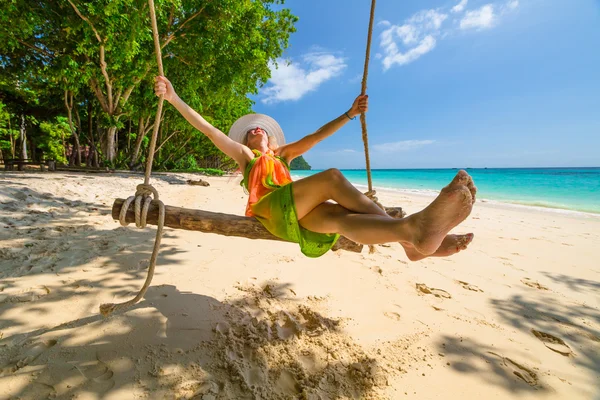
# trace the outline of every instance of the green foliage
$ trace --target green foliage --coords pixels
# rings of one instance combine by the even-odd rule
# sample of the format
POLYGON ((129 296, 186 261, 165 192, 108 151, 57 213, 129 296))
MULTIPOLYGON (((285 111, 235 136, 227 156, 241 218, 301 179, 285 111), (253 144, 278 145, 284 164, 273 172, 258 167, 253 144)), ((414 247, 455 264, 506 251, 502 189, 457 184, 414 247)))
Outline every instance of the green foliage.
MULTIPOLYGON (((33 116, 46 124, 34 141, 47 152, 62 153, 55 148, 56 138, 49 136, 57 122, 56 117, 67 115, 64 99, 65 90, 74 95, 73 118, 81 116, 80 142, 90 145, 92 140, 111 165, 125 167, 132 158, 128 129, 131 121, 133 137, 140 120, 153 121, 158 99, 153 93, 154 76, 158 74, 147 0, 84 0, 53 1, 9 0, 0 2, 0 96, 17 119, 20 115, 33 116), (89 104, 92 112, 95 138, 88 137, 86 119, 89 104), (100 138, 95 128, 117 127, 117 134, 100 138)), ((270 65, 284 52, 297 20, 280 0, 155 0, 165 74, 173 83, 179 95, 210 122, 224 131, 240 116, 251 111, 253 103, 247 96, 255 93, 270 77, 270 65)), ((163 132, 163 140, 172 132, 179 132, 166 143, 155 157, 157 166, 167 160, 175 160, 185 154, 190 157, 181 165, 185 168, 195 168, 193 161, 221 154, 208 139, 197 131, 167 103, 162 123, 170 127, 163 132)), ((147 156, 149 135, 144 140, 138 157, 133 161, 136 165, 147 156)))
POLYGON ((10 136, 14 139, 18 138, 19 131, 10 125, 10 119, 14 118, 8 110, 5 104, 0 101, 0 149, 10 149, 10 136))
POLYGON ((293 170, 311 170, 311 167, 302 156, 296 157, 298 158, 293 159, 290 165, 290 169, 293 170))
POLYGON ((50 158, 66 165, 67 161, 64 155, 63 138, 65 140, 69 138, 71 134, 70 128, 67 119, 64 117, 56 117, 55 121, 48 121, 40 123, 39 128, 45 134, 39 139, 42 140, 38 143, 38 147, 44 151, 46 158, 50 158))
POLYGON ((178 160, 174 163, 174 165, 173 169, 178 170, 197 170, 199 167, 196 160, 194 156, 190 155, 187 156, 182 158, 178 160))

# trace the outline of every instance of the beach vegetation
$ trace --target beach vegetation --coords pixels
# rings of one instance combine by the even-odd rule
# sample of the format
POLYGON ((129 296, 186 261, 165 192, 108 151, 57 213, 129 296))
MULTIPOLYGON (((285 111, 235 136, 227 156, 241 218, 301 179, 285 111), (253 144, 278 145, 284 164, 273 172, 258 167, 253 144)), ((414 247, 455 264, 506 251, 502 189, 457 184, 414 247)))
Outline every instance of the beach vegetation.
MULTIPOLYGON (((158 73, 147 0, 106 0, 50 2, 12 0, 0 3, 0 102, 0 149, 3 157, 24 156, 38 158, 52 158, 69 165, 107 166, 117 168, 138 169, 147 160, 147 151, 156 116, 157 100, 153 92, 154 78, 158 73)), ((233 0, 209 1, 155 0, 164 71, 188 104, 225 132, 237 118, 252 111, 253 101, 250 97, 271 77, 271 69, 286 48, 297 18, 278 0, 233 0)), ((153 164, 159 170, 230 169, 233 164, 206 137, 188 124, 175 109, 165 102, 153 164)))

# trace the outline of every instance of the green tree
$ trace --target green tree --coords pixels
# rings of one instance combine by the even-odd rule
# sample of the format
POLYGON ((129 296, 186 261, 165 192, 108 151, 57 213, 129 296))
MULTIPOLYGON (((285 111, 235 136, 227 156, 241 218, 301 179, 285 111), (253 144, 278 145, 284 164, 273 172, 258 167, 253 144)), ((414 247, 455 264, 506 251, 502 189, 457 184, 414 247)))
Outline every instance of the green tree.
POLYGON ((296 157, 298 158, 293 159, 290 165, 290 169, 293 170, 311 170, 311 167, 302 156, 296 157))
POLYGON ((4 159, 6 154, 10 158, 14 158, 16 149, 15 148, 15 143, 19 133, 19 131, 13 128, 11 124, 11 119, 15 117, 8 111, 5 104, 0 101, 0 159, 4 159))
POLYGON ((68 119, 64 117, 56 117, 55 121, 48 121, 40 123, 39 128, 44 134, 40 143, 38 143, 38 147, 44 151, 46 158, 50 158, 62 163, 66 164, 67 160, 65 152, 65 148, 64 144, 71 134, 71 129, 68 119))
MULTIPOLYGON (((75 148, 85 135, 92 148, 98 148, 109 163, 128 160, 132 165, 144 159, 144 137, 154 117, 157 99, 153 93, 154 77, 157 73, 147 0, 70 0, 55 2, 35 0, 8 0, 0 3, 0 95, 16 117, 27 114, 32 106, 45 107, 46 112, 36 116, 38 120, 53 123, 57 115, 67 115, 75 148), (79 110, 87 114, 89 125, 83 130, 79 118, 79 110), (7 100, 3 93, 9 93, 12 100, 7 100), (32 94, 28 99, 23 93, 32 94)), ((252 102, 246 95, 256 93, 270 76, 269 64, 277 59, 287 46, 297 18, 284 8, 282 0, 155 0, 165 73, 188 103, 203 114, 215 125, 225 129, 238 117, 251 110, 252 102)), ((188 154, 199 158, 215 156, 218 151, 167 105, 164 121, 168 127, 161 130, 160 153, 156 163, 188 154), (169 151, 184 152, 174 156, 169 151)))

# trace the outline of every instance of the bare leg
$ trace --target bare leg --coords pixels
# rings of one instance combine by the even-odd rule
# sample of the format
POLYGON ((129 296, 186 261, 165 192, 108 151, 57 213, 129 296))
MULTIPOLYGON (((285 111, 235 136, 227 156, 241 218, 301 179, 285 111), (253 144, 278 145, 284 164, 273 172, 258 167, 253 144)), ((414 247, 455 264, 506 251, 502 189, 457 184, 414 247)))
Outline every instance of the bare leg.
POLYGON ((388 217, 384 210, 380 209, 375 203, 362 193, 355 188, 343 175, 339 170, 332 169, 298 180, 293 183, 293 193, 296 210, 299 220, 303 218, 317 206, 329 200, 333 200, 346 209, 357 214, 371 214, 388 217))
POLYGON ((414 229, 410 226, 410 222, 407 218, 399 219, 395 219, 382 215, 354 213, 339 205, 328 202, 320 204, 307 215, 303 218, 299 220, 300 225, 309 230, 321 233, 331 233, 336 232, 358 243, 369 245, 396 242, 400 241, 405 242, 409 245, 414 241, 413 235, 414 229))
POLYGON ((460 171, 449 185, 443 188, 439 196, 426 208, 420 212, 402 219, 391 219, 381 209, 350 185, 353 190, 349 190, 337 181, 339 177, 335 176, 339 171, 314 180, 315 186, 294 183, 294 195, 300 223, 304 228, 317 232, 326 233, 337 232, 361 244, 377 244, 393 242, 399 242, 426 256, 436 253, 449 231, 461 222, 470 214, 475 197, 476 190, 471 178, 465 171, 460 171), (323 202, 329 199, 334 199, 339 205, 323 202), (368 209, 374 210, 371 214, 366 214, 368 209), (336 188, 344 188, 336 192, 336 188))

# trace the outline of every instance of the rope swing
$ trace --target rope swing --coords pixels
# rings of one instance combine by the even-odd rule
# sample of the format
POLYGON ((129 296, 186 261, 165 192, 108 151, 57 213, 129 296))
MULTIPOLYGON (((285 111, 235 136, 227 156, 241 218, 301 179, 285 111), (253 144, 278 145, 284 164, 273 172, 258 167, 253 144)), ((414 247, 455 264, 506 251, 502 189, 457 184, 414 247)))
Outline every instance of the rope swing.
MULTIPOLYGON (((123 227, 134 221, 138 228, 145 228, 147 224, 155 224, 158 228, 145 282, 136 296, 131 300, 116 304, 101 304, 100 309, 101 314, 106 316, 137 303, 144 295, 152 280, 161 241, 164 224, 172 228, 199 231, 228 236, 235 236, 253 239, 284 240, 273 235, 255 218, 227 214, 165 206, 159 199, 158 191, 149 184, 164 100, 161 94, 159 101, 146 166, 144 183, 137 186, 135 195, 125 199, 116 199, 113 204, 112 213, 114 219, 118 219, 123 227)), ((365 113, 361 113, 362 134, 364 143, 369 191, 365 194, 392 217, 402 217, 404 213, 400 207, 384 208, 378 201, 372 186, 366 120, 365 113)), ((164 76, 155 9, 153 0, 148 0, 159 76, 164 76)), ((367 46, 361 94, 365 95, 366 91, 371 41, 376 0, 372 0, 367 42, 367 46)), ((363 246, 342 236, 336 243, 332 250, 344 250, 361 253, 363 246)), ((370 246, 371 253, 375 251, 374 246, 370 246)))
MULTIPOLYGON (((100 305, 100 311, 102 315, 107 316, 114 312, 128 307, 138 302, 144 295, 152 280, 158 255, 164 225, 165 215, 165 206, 159 199, 158 191, 149 183, 152 170, 153 161, 161 117, 164 99, 162 95, 159 98, 158 107, 152 135, 146 167, 144 183, 137 186, 135 195, 130 197, 122 204, 119 216, 119 220, 122 226, 127 226, 128 224, 126 217, 130 204, 135 200, 135 223, 138 228, 145 228, 147 223, 148 210, 153 202, 151 196, 154 195, 154 201, 159 207, 156 236, 153 251, 150 260, 147 277, 143 286, 135 297, 128 301, 116 304, 110 303, 100 305)), ((152 26, 157 63, 160 76, 164 76, 157 24, 154 4, 153 0, 148 0, 152 26)))

